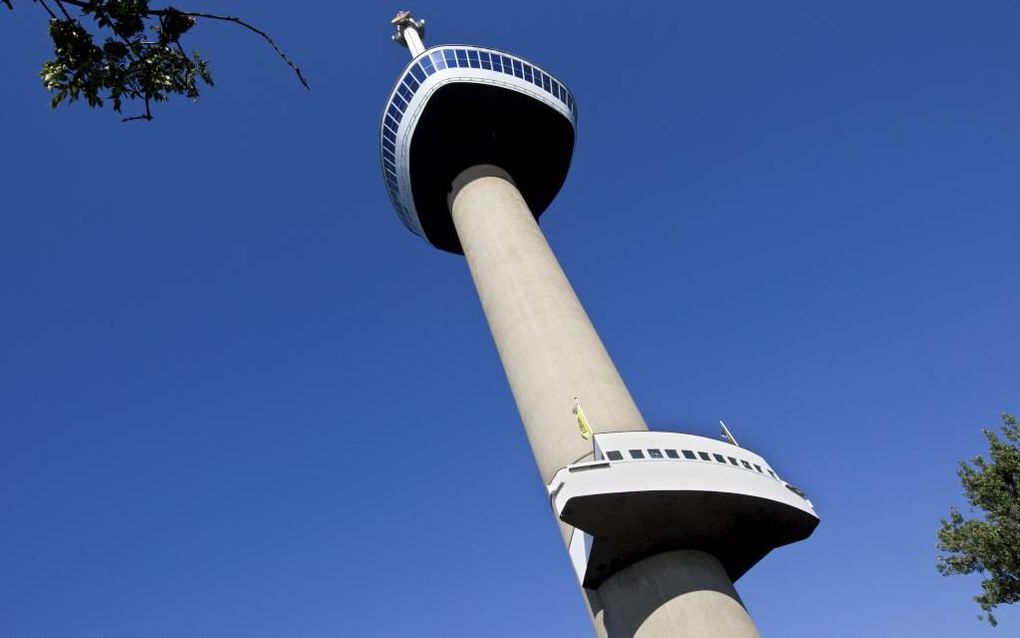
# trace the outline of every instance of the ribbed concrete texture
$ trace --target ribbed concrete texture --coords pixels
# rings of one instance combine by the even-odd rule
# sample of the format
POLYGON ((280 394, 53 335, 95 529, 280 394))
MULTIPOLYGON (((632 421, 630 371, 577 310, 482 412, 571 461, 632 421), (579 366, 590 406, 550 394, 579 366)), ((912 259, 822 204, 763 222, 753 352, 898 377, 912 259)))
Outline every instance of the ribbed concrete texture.
POLYGON ((613 575, 595 592, 586 591, 594 619, 596 635, 602 637, 625 637, 757 638, 759 634, 722 566, 715 557, 700 551, 674 551, 657 555, 634 564, 613 575))
POLYGON ((572 408, 574 396, 578 396, 594 431, 648 430, 645 422, 528 207, 512 180, 503 170, 490 166, 478 166, 464 172, 455 180, 450 197, 450 210, 474 281, 544 483, 548 483, 556 471, 591 454, 593 441, 582 439, 572 408))

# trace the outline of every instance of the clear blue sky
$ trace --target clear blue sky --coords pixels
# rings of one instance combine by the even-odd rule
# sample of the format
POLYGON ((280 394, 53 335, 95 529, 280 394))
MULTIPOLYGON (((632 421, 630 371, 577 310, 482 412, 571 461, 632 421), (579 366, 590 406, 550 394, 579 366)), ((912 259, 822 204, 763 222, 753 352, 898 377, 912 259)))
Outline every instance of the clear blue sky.
MULTIPOLYGON (((218 85, 199 101, 161 107, 153 123, 120 124, 114 114, 78 107, 52 112, 35 73, 48 53, 43 15, 29 0, 17 0, 13 14, 0 9, 0 123, 3 153, 0 218, 0 636, 217 636, 586 635, 590 628, 463 259, 431 249, 401 226, 388 204, 378 164, 378 115, 407 54, 387 40, 393 7, 378 3, 186 2, 181 7, 234 11, 269 29, 304 68, 314 89, 307 93, 261 42, 226 25, 202 24, 190 39, 212 62, 218 85)), ((934 569, 939 516, 961 499, 955 462, 984 450, 980 427, 995 425, 1002 410, 1020 411, 1020 7, 1014 2, 669 2, 561 4, 523 0, 515 3, 423 2, 412 7, 429 21, 429 42, 490 44, 534 60, 566 81, 579 100, 580 136, 569 180, 542 225, 652 427, 714 435, 718 418, 812 497, 823 521, 810 541, 775 551, 737 585, 766 637, 1001 636, 1020 634, 1020 612, 1004 611, 998 633, 975 621, 978 578, 941 578, 934 569)))

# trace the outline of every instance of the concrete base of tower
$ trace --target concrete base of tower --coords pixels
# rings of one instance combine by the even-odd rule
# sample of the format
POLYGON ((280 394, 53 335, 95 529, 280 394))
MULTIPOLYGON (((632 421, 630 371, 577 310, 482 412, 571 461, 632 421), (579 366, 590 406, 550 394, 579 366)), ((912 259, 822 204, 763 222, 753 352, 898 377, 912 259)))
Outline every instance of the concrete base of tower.
POLYGON ((614 574, 596 590, 584 589, 593 618, 596 634, 599 638, 640 637, 755 638, 760 635, 722 565, 714 556, 701 551, 682 550, 663 553, 640 561, 614 574))

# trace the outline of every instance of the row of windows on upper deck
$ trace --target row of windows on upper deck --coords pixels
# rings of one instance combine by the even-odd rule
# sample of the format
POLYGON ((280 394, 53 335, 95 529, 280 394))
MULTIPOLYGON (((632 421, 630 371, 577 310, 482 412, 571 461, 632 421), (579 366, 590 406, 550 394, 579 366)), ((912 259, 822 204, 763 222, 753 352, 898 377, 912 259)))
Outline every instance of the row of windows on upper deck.
POLYGON ((556 97, 573 112, 575 107, 572 95, 563 85, 536 67, 512 57, 492 52, 469 49, 444 49, 423 55, 418 63, 414 64, 402 79, 386 111, 384 131, 385 137, 387 126, 395 134, 403 114, 414 93, 426 78, 439 70, 450 68, 477 68, 499 72, 520 78, 531 83, 556 97))

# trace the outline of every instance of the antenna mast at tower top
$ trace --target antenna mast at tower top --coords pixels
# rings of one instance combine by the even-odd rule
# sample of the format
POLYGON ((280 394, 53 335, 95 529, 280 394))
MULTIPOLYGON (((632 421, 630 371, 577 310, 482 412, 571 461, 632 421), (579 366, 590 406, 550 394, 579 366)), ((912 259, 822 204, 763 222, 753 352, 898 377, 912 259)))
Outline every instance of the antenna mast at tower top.
POLYGON ((411 12, 406 10, 398 12, 391 22, 396 28, 396 33, 391 37, 394 41, 408 48, 413 58, 424 52, 425 48, 423 41, 425 33, 425 23, 424 19, 415 20, 411 12))

